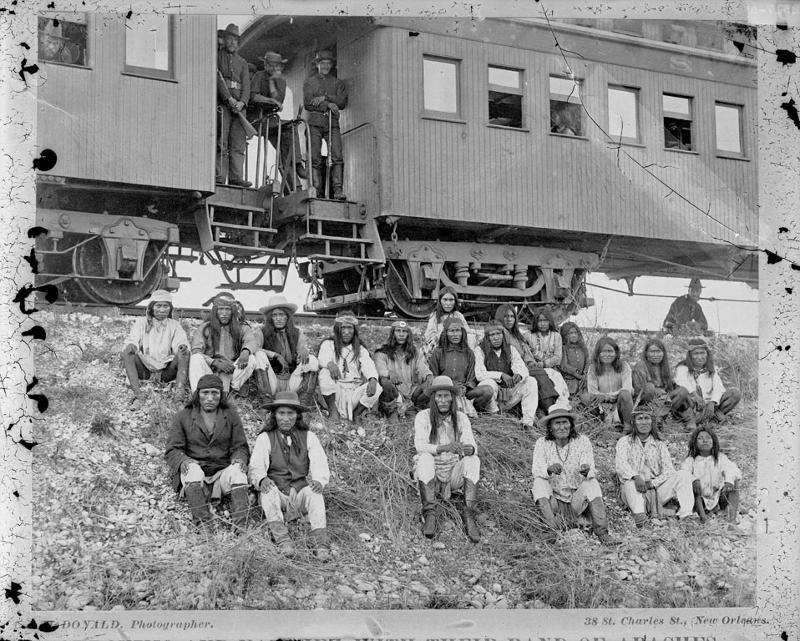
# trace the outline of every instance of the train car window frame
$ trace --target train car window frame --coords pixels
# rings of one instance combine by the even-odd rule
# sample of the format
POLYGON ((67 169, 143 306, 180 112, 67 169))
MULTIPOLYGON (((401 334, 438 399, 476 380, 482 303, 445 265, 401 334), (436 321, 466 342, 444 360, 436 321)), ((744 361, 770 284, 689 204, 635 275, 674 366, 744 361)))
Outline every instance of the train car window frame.
POLYGON ((90 38, 92 15, 85 12, 60 12, 56 14, 49 14, 45 16, 37 16, 38 36, 37 34, 38 62, 81 69, 91 69, 89 38, 90 38), (45 49, 45 45, 49 48, 49 52, 45 49))
POLYGON ((156 67, 133 65, 128 63, 128 39, 132 31, 126 24, 125 35, 122 42, 124 66, 123 75, 127 75, 171 82, 178 82, 175 78, 175 23, 174 16, 170 15, 168 16, 149 16, 147 17, 167 18, 167 26, 166 30, 167 42, 166 46, 167 50, 167 68, 163 69, 156 67))
POLYGON ((743 120, 744 106, 740 104, 732 103, 721 101, 715 101, 714 107, 715 123, 715 150, 718 157, 741 159, 746 158, 746 153, 744 137, 743 120), (726 109, 732 111, 736 114, 737 122, 737 140, 739 148, 738 151, 727 149, 720 148, 720 131, 728 128, 726 127, 721 127, 722 123, 720 118, 719 109, 726 109))
POLYGON ((525 82, 523 69, 493 64, 488 64, 487 69, 487 124, 492 127, 525 131, 529 130, 525 128, 524 93, 525 82), (508 99, 512 98, 518 103, 514 111, 518 111, 518 118, 513 118, 508 122, 501 122, 508 118, 497 115, 497 104, 508 99), (517 74, 517 86, 492 81, 492 70, 503 72, 509 72, 517 74), (493 117, 493 106, 495 114, 493 117))
POLYGON ((662 116, 663 142, 665 150, 696 153, 694 122, 694 97, 668 92, 662 92, 662 116), (687 106, 685 111, 669 109, 666 103, 668 98, 683 100, 687 101, 687 106), (688 131, 688 140, 685 136, 688 131))
MULTIPOLYGON (((461 60, 442 56, 423 54, 422 59, 422 76, 423 84, 422 97, 423 117, 426 118, 459 122, 464 122, 461 111, 462 110, 461 89, 461 60), (426 107, 426 98, 430 97, 426 90, 426 86, 431 86, 426 80, 426 62, 436 63, 446 65, 450 65, 454 68, 453 79, 454 85, 452 95, 455 102, 455 111, 434 109, 426 107)), ((436 79, 431 78, 431 83, 436 79)))
POLYGON ((549 74, 548 79, 549 113, 550 135, 572 138, 586 138, 584 127, 583 108, 580 96, 583 80, 555 74, 549 74), (564 93, 554 88, 553 81, 565 81, 571 84, 573 88, 577 88, 577 96, 572 89, 569 93, 564 93), (554 111, 554 105, 568 105, 568 109, 562 106, 558 111, 554 111), (568 114, 569 118, 564 122, 563 114, 568 114), (577 130, 573 125, 578 125, 577 130))
POLYGON ((625 144, 642 145, 642 131, 640 113, 640 89, 635 87, 609 84, 607 88, 608 110, 608 134, 616 141, 625 144), (617 122, 612 115, 612 92, 633 96, 633 114, 634 136, 625 135, 625 126, 624 121, 621 129, 618 133, 614 133, 612 125, 617 122))

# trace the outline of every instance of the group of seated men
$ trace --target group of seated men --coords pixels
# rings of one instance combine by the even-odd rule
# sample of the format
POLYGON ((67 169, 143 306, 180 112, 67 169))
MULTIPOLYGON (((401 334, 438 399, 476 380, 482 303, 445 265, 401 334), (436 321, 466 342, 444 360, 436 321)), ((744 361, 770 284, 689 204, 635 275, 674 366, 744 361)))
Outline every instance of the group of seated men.
POLYGON ((331 420, 357 420, 373 407, 396 423, 401 415, 414 410, 415 475, 422 501, 425 537, 436 533, 436 497, 460 491, 464 498, 464 526, 471 541, 481 540, 474 513, 481 467, 469 419, 480 409, 490 413, 520 405, 523 426, 533 426, 539 411, 546 436, 537 440, 533 454, 533 496, 545 523, 554 528, 589 520, 601 541, 610 542, 604 504, 596 478, 591 442, 576 432, 577 415, 569 411, 571 402, 585 404, 591 412, 617 411, 625 435, 618 441, 616 466, 623 502, 631 508, 638 527, 673 498, 679 503, 679 518, 699 512, 695 499, 711 494, 730 505, 735 500, 723 470, 712 476, 720 487, 705 487, 685 469, 676 472, 658 430, 659 418, 669 411, 698 432, 713 433, 704 423, 723 419, 739 399, 738 391, 723 387, 704 339, 690 339, 687 357, 672 376, 665 347, 657 338, 649 340, 634 370, 620 358, 619 346, 609 337, 598 339, 591 362, 577 326, 566 322, 559 333, 547 313, 535 318, 536 332, 521 333, 514 308, 503 305, 478 342, 468 337, 470 330, 459 313, 444 319, 436 345, 427 356, 415 346, 411 328, 402 319, 392 322, 387 342, 371 355, 358 337, 358 321, 350 311, 337 314, 331 336, 322 342, 315 358, 301 329, 292 322, 297 307, 278 294, 260 309, 265 323, 253 328, 233 295, 224 291, 212 299, 210 318, 195 329, 190 342, 173 313, 170 293, 155 291, 144 316, 133 325, 121 357, 137 402, 143 398, 139 380, 152 377, 175 381, 176 397, 185 402, 187 383, 193 396, 174 417, 166 453, 174 487, 185 496, 196 523, 210 523, 209 500, 229 495, 233 525, 243 528, 249 509, 250 486, 258 492, 271 534, 283 552, 294 552, 283 515, 308 514, 318 557, 328 556, 325 509, 321 492, 330 479, 326 454, 304 418, 304 412, 314 407, 316 387, 331 420), (251 452, 238 414, 227 392, 246 393, 244 385, 253 379, 261 405, 271 410, 251 452), (569 347, 579 345, 584 355, 582 367, 567 367, 563 372, 579 382, 568 385, 556 367, 553 359, 538 354, 555 332, 560 337, 558 362, 568 362, 569 347), (543 399, 537 381, 544 377, 551 383, 543 399))

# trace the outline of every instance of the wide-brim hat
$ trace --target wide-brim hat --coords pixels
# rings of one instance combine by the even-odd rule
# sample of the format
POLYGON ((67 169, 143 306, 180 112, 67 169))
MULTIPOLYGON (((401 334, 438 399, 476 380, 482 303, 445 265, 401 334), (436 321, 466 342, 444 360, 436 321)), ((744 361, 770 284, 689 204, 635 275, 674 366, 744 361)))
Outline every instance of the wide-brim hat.
POLYGON ((443 375, 434 377, 431 383, 430 392, 432 394, 437 391, 449 391, 452 393, 456 393, 457 389, 450 377, 443 375))
POLYGON ((268 410, 273 411, 280 407, 289 407, 298 411, 304 411, 308 409, 306 406, 301 403, 298 396, 295 392, 287 391, 277 392, 272 401, 265 406, 268 410))
POLYGON ((693 277, 690 281, 688 287, 688 289, 703 289, 702 283, 701 282, 699 278, 695 277, 693 277))
POLYGON ((332 51, 328 50, 321 50, 316 53, 315 58, 315 62, 319 62, 323 60, 335 61, 336 58, 332 51))
POLYGON ((262 59, 267 63, 278 63, 285 64, 289 61, 279 53, 272 51, 267 51, 264 55, 262 59))
POLYGON ((276 309, 283 309, 288 310, 289 314, 293 314, 297 311, 298 307, 296 304, 291 303, 282 295, 275 295, 269 298, 267 305, 266 305, 258 309, 264 316, 276 309))
POLYGON ((169 291, 161 289, 153 291, 150 298, 150 302, 154 303, 157 302, 166 302, 172 305, 173 302, 171 293, 169 291))
POLYGON ((573 426, 577 424, 577 416, 576 414, 562 408, 556 408, 551 411, 545 416, 540 419, 540 426, 546 430, 548 425, 553 419, 562 417, 570 419, 573 426))
POLYGON ((230 23, 222 32, 218 31, 218 35, 233 35, 238 39, 240 36, 239 26, 233 23, 230 23))

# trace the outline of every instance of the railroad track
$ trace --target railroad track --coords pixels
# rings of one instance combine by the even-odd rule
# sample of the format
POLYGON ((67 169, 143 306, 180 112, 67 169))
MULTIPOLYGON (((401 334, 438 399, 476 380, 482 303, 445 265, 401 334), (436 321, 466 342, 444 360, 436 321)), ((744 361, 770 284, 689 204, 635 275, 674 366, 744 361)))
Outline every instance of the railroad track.
MULTIPOLYGON (((145 307, 119 307, 90 303, 67 303, 59 302, 49 305, 39 300, 39 308, 43 311, 51 311, 55 313, 86 313, 98 316, 143 316, 145 312, 145 307)), ((298 311, 294 315, 298 325, 302 326, 317 323, 329 326, 333 325, 333 317, 298 311)), ((210 307, 189 307, 175 308, 173 317, 178 318, 205 319, 210 309, 210 307)), ((390 317, 358 316, 361 322, 381 326, 388 326, 398 318, 390 317)), ((650 335, 656 333, 650 330, 617 328, 604 328, 605 332, 613 334, 618 333, 625 333, 639 335, 650 335)), ((427 326, 427 321, 404 319, 412 327, 422 330, 427 326)), ((262 321, 261 312, 245 310, 248 321, 262 321)), ((740 339, 757 339, 758 335, 737 335, 740 339)), ((596 327, 580 327, 581 331, 596 331, 596 327)))

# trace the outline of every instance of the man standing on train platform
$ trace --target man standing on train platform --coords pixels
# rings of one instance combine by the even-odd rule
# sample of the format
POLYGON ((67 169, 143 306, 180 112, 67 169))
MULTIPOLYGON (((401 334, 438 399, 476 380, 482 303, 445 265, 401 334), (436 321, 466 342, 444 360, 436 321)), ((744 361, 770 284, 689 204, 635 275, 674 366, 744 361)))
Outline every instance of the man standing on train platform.
POLYGON ((189 360, 189 342, 186 334, 179 321, 172 318, 173 307, 171 294, 165 290, 156 290, 152 294, 143 317, 136 320, 130 330, 125 347, 121 354, 121 360, 134 394, 134 403, 138 405, 144 399, 139 380, 146 379, 167 382, 175 380, 175 401, 185 400, 189 360))
POLYGON ((292 189, 296 184, 296 178, 307 179, 308 175, 303 164, 297 131, 290 121, 282 120, 281 138, 278 142, 278 130, 276 114, 280 112, 287 95, 287 83, 283 75, 284 65, 289 61, 277 52, 267 51, 263 56, 264 69, 256 72, 251 81, 251 93, 248 111, 248 119, 256 124, 261 120, 261 131, 277 151, 280 145, 280 166, 284 182, 292 189))
POLYGON ((189 377, 191 389, 196 391, 198 382, 206 374, 217 374, 222 381, 226 392, 230 389, 237 393, 254 374, 261 403, 269 403, 272 399, 266 369, 268 365, 265 352, 259 350, 258 340, 251 327, 241 316, 238 309, 239 304, 230 292, 220 292, 212 301, 211 317, 196 328, 192 336, 189 369, 189 377))
POLYGON ((688 294, 679 297, 674 300, 662 324, 664 334, 673 334, 677 332, 708 333, 708 323, 699 302, 702 290, 702 285, 700 279, 695 277, 691 279, 688 289, 688 294))
POLYGON ((225 46, 218 50, 217 63, 217 100, 219 117, 216 162, 216 183, 225 185, 226 175, 229 185, 251 187, 251 182, 244 180, 243 171, 247 136, 242 121, 238 114, 243 112, 249 101, 250 91, 250 76, 247 62, 236 53, 239 42, 239 27, 232 23, 227 26, 223 33, 225 46))
POLYGON ((318 196, 327 198, 329 194, 323 194, 321 143, 325 138, 328 149, 330 172, 329 180, 333 187, 333 198, 337 200, 347 200, 342 190, 343 174, 343 166, 342 143, 339 122, 339 112, 347 106, 348 94, 344 82, 330 74, 336 62, 334 54, 326 49, 317 53, 315 60, 318 73, 307 78, 303 85, 303 98, 305 109, 309 112, 307 120, 311 146, 312 180, 318 196))

